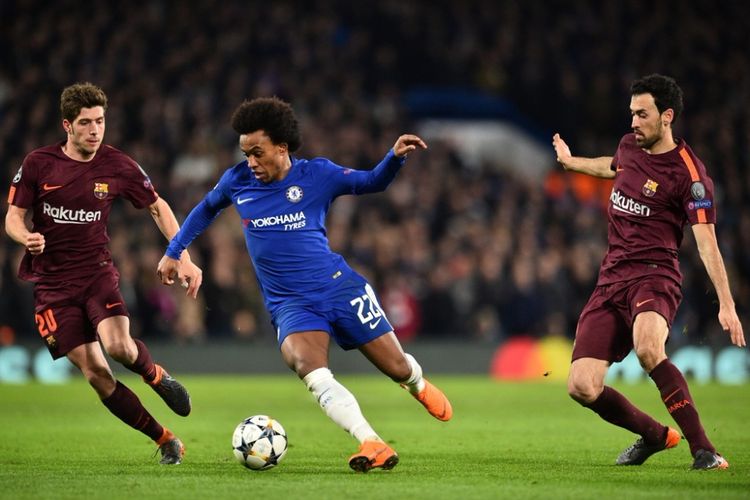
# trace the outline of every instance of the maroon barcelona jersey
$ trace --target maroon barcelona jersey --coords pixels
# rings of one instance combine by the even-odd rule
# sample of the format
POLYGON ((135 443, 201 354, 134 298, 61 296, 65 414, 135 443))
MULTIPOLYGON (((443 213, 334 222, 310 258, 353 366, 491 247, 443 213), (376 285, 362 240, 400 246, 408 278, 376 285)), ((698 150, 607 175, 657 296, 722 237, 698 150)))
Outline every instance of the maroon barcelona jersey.
POLYGON ((27 252, 19 268, 19 277, 25 280, 37 282, 52 278, 58 280, 86 276, 101 263, 110 259, 106 226, 113 200, 121 195, 137 208, 143 208, 154 203, 158 199, 149 178, 136 162, 124 153, 110 146, 103 145, 89 162, 81 162, 70 158, 62 151, 63 142, 35 150, 26 157, 11 186, 8 202, 18 207, 33 210, 33 231, 45 236, 45 250, 36 257, 27 252))
POLYGON ((716 213, 714 202, 713 182, 706 172, 705 167, 683 140, 678 140, 676 149, 660 154, 649 154, 637 145, 633 133, 623 136, 613 160, 611 167, 616 173, 608 210, 608 248, 599 273, 598 285, 630 280, 648 275, 663 275, 681 283, 682 277, 679 269, 678 250, 681 245, 685 223, 715 223, 716 213))

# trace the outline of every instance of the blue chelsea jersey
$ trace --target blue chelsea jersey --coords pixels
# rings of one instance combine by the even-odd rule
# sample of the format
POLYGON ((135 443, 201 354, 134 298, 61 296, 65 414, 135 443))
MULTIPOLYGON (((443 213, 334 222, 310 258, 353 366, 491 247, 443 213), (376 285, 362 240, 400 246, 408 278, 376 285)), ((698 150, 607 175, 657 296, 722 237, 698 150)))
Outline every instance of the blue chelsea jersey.
POLYGON ((168 248, 167 255, 177 259, 182 251, 225 208, 232 204, 240 215, 246 243, 268 310, 273 313, 279 306, 319 300, 333 290, 353 272, 341 256, 331 251, 326 234, 325 219, 333 199, 344 194, 360 194, 385 190, 405 160, 390 153, 372 171, 362 171, 341 167, 324 158, 292 160, 290 171, 284 179, 266 184, 256 179, 245 160, 227 170, 218 183, 193 210, 168 248))

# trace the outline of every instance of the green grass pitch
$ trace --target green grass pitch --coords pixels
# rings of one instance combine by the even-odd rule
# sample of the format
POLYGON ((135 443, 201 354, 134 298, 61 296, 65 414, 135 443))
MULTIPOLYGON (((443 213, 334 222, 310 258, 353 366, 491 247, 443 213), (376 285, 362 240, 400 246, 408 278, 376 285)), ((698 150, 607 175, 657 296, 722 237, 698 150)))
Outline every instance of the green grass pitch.
MULTIPOLYGON (((0 498, 217 499, 247 498, 288 499, 346 499, 603 498, 750 498, 750 436, 746 428, 750 415, 750 386, 695 385, 691 389, 710 437, 732 465, 725 471, 691 471, 689 451, 685 440, 675 449, 657 454, 641 467, 614 467, 615 456, 635 439, 630 433, 610 426, 568 398, 563 383, 500 383, 481 377, 434 376, 433 381, 447 392, 454 405, 454 420, 445 424, 433 419, 405 391, 381 376, 340 376, 340 380, 355 394, 370 424, 400 453, 401 463, 393 470, 357 474, 348 469, 347 458, 357 448, 354 440, 328 420, 301 383, 291 374, 275 376, 181 376, 193 396, 193 413, 185 419, 170 413, 158 397, 135 376, 121 379, 136 392, 153 415, 183 438, 188 453, 180 466, 159 466, 152 442, 112 417, 80 377, 65 386, 0 385, 0 498), (232 456, 230 440, 233 429, 244 417, 260 413, 271 415, 285 426, 291 443, 286 457, 277 468, 259 472, 244 469, 232 456)), ((635 403, 664 423, 671 422, 652 383, 633 386, 616 386, 635 403)))

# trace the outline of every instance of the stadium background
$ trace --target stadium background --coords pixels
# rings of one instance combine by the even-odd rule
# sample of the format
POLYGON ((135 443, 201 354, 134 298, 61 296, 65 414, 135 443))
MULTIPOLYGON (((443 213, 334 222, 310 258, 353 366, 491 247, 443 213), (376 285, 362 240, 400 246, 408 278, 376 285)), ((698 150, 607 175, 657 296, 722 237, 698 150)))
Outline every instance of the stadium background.
MULTIPOLYGON (((302 122, 304 144, 299 156, 325 156, 350 167, 371 168, 404 131, 422 132, 430 141, 430 150, 413 157, 386 194, 338 199, 328 221, 331 246, 371 279, 403 342, 426 355, 428 368, 484 373, 499 359, 539 358, 518 369, 538 376, 551 370, 545 351, 558 360, 573 336, 578 315, 592 289, 605 247, 607 184, 560 172, 549 141, 558 130, 578 155, 610 155, 630 126, 628 85, 636 77, 656 71, 674 76, 685 90, 685 111, 675 127, 705 162, 716 183, 719 239, 741 318, 747 320, 750 289, 750 214, 745 206, 749 191, 750 36, 743 20, 750 18, 750 3, 697 1, 681 7, 667 2, 626 1, 432 2, 387 0, 379 2, 220 2, 137 1, 90 5, 68 1, 0 2, 0 169, 8 184, 29 151, 63 138, 57 101, 63 86, 86 79, 103 87, 110 98, 105 141, 127 152, 141 164, 181 220, 226 168, 239 160, 235 135, 228 125, 230 113, 243 98, 274 94, 292 102, 302 122), (510 345, 517 349, 501 354, 496 348, 510 345)), ((154 269, 166 245, 148 215, 120 202, 110 220, 111 249, 122 276, 122 290, 131 311, 133 330, 179 370, 283 370, 275 344, 233 210, 227 211, 190 249, 204 270, 205 283, 198 303, 158 284, 154 269)), ((687 229, 681 257, 685 294, 669 348, 712 353, 697 371, 711 376, 728 341, 718 326, 716 297, 687 229)), ((34 326, 31 288, 14 277, 22 249, 3 233, 0 248, 0 360, 0 373, 39 372, 31 355, 41 349, 34 326)), ((747 379, 747 351, 736 351, 727 366, 747 379)), ((343 368, 356 370, 365 362, 354 354, 343 368)))

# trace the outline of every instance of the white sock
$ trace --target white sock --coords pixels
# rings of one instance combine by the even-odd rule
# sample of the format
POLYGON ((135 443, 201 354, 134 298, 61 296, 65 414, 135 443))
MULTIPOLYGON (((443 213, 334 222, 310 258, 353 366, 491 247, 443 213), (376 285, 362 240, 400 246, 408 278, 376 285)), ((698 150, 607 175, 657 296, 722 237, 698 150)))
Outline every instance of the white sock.
POLYGON ((417 394, 423 390, 425 386, 424 380, 422 374, 422 368, 411 354, 405 353, 405 356, 411 368, 411 376, 405 381, 401 383, 406 386, 410 393, 417 394))
POLYGON ((303 379, 308 389, 312 393, 327 416, 361 443, 367 440, 381 440, 364 417, 356 400, 352 393, 334 379, 333 375, 328 368, 319 368, 311 372, 303 379))

